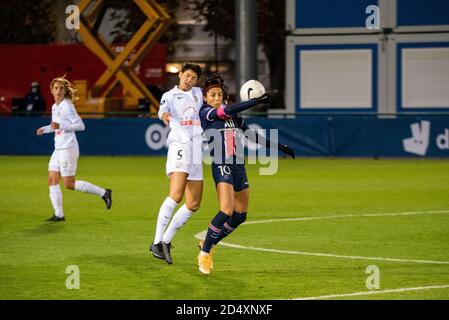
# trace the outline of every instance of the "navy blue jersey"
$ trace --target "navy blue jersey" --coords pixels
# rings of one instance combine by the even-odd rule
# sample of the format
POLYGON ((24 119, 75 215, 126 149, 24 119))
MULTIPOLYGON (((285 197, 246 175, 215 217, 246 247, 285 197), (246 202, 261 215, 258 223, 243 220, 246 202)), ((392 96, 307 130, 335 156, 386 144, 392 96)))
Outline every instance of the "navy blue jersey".
POLYGON ((199 114, 202 128, 207 138, 213 159, 213 164, 244 164, 244 138, 241 132, 245 132, 248 128, 243 119, 238 115, 219 117, 217 114, 217 109, 205 103, 200 109, 199 114), (216 142, 216 138, 220 138, 221 144, 216 142), (221 151, 221 155, 216 153, 217 150, 221 151))

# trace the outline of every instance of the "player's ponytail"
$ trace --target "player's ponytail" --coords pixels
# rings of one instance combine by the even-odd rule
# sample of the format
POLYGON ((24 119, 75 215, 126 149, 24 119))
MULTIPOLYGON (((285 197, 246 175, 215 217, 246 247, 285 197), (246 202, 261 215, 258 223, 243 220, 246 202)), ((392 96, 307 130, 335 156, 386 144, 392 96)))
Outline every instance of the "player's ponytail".
POLYGON ((65 95, 64 97, 68 99, 73 103, 77 100, 75 87, 69 80, 65 79, 66 75, 66 73, 64 76, 53 79, 50 85, 50 89, 54 88, 53 87, 54 83, 59 82, 63 84, 65 89, 65 95))

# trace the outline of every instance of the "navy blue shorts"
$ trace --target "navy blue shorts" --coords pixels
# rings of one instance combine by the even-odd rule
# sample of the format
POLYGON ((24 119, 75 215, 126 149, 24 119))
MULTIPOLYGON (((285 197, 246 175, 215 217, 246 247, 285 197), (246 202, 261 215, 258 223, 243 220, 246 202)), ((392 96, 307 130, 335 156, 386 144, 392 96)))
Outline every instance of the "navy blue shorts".
POLYGON ((249 186, 245 168, 244 165, 238 165, 234 164, 228 165, 218 165, 212 164, 212 172, 214 180, 216 185, 221 182, 227 183, 233 185, 235 192, 239 192, 245 189, 249 188, 249 186))

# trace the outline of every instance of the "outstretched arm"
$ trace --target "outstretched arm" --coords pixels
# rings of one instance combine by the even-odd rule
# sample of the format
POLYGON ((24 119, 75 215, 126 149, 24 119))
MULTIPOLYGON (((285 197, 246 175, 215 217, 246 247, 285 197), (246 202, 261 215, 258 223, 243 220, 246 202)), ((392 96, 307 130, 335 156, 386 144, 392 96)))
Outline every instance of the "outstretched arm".
POLYGON ((41 135, 51 133, 55 132, 54 131, 54 129, 50 126, 52 125, 48 125, 48 126, 41 127, 37 129, 36 134, 40 136, 41 135))
POLYGON ((228 105, 223 108, 214 109, 209 111, 207 116, 208 120, 226 119, 231 116, 239 113, 260 104, 271 103, 273 102, 273 96, 270 94, 265 94, 259 98, 253 99, 246 101, 230 105, 228 105))
MULTIPOLYGON (((83 119, 77 119, 77 121, 73 122, 73 123, 69 121, 62 121, 62 122, 57 125, 59 125, 58 128, 56 128, 56 125, 55 125, 55 129, 61 129, 62 130, 69 132, 70 131, 83 131, 85 130, 85 126, 83 121, 81 120, 83 119)), ((57 123, 53 122, 51 123, 54 124, 56 124, 57 123)))
POLYGON ((262 96, 258 98, 253 99, 243 102, 231 105, 226 106, 223 110, 225 115, 228 116, 234 115, 260 104, 272 103, 274 100, 274 98, 272 94, 267 93, 262 96))
POLYGON ((246 133, 245 135, 249 140, 253 142, 262 145, 264 145, 268 148, 276 148, 276 147, 285 154, 293 158, 294 159, 295 158, 295 154, 293 150, 286 145, 284 144, 279 143, 275 143, 271 141, 266 139, 261 135, 260 135, 255 131, 251 130, 247 124, 245 123, 243 119, 239 117, 239 124, 241 129, 246 133))

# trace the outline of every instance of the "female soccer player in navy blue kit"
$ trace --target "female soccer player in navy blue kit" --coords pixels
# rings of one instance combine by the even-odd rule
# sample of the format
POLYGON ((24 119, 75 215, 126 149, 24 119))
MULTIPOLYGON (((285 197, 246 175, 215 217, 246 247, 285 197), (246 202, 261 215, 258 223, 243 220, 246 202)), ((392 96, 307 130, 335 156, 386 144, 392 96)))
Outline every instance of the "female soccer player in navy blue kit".
MULTIPOLYGON (((262 103, 272 103, 272 96, 268 93, 259 98, 232 105, 222 105, 227 99, 227 89, 221 76, 215 75, 206 81, 203 90, 204 99, 205 103, 200 110, 201 125, 213 148, 211 155, 213 157, 212 170, 220 205, 220 210, 210 223, 205 240, 201 240, 199 244, 201 250, 198 256, 199 271, 204 274, 209 274, 213 266, 213 247, 222 239, 227 236, 246 220, 249 198, 249 186, 244 163, 244 157, 242 144, 244 139, 239 134, 239 130, 245 131, 250 130, 238 113, 262 103)), ((274 145, 259 136, 258 143, 266 143, 266 147, 276 147, 294 159, 294 153, 287 145, 278 144, 274 145)))

